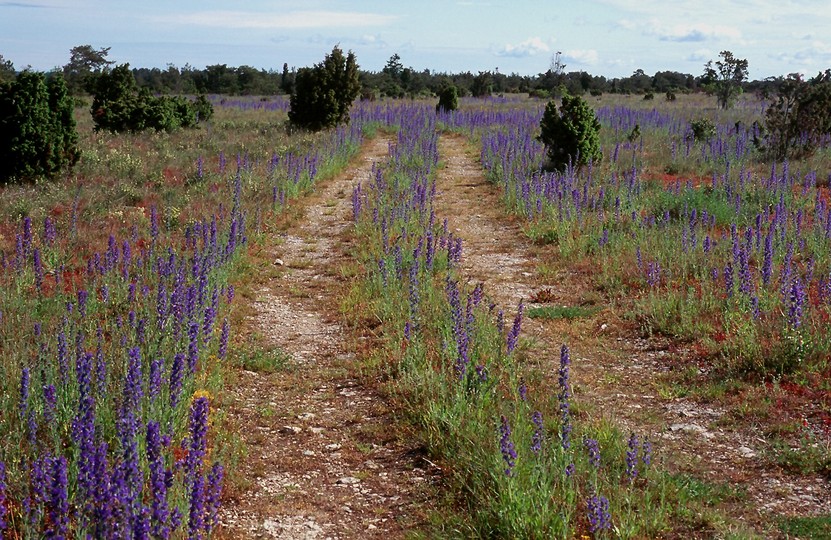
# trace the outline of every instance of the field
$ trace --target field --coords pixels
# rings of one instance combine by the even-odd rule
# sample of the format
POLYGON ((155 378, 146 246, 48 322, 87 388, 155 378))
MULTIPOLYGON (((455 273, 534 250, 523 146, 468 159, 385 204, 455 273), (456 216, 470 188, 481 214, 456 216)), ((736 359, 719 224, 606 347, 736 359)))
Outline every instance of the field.
POLYGON ((695 94, 668 101, 609 95, 588 99, 601 123, 602 161, 560 174, 547 171, 537 134, 545 102, 516 95, 462 101, 458 111, 436 114, 433 101, 393 100, 354 103, 349 126, 314 135, 286 130, 286 100, 213 98, 216 114, 206 126, 167 134, 112 135, 93 131, 87 107, 76 108, 82 156, 72 173, 56 181, 4 187, 0 201, 0 431, 0 507, 7 537, 90 537, 471 538, 815 538, 831 536, 831 399, 828 361, 831 356, 831 152, 825 146, 808 159, 778 164, 763 159, 755 146, 765 104, 748 95, 729 111, 716 109, 713 98, 695 94), (715 133, 694 136, 692 125, 710 119, 715 133))

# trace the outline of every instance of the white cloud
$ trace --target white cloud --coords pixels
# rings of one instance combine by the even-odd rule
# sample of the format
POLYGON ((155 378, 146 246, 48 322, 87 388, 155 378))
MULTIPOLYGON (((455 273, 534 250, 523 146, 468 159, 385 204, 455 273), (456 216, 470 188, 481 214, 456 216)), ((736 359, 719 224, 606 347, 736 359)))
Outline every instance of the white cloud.
POLYGON ((325 11, 297 11, 285 13, 275 13, 232 11, 204 11, 195 13, 180 14, 161 18, 162 22, 169 22, 201 26, 254 29, 296 29, 383 26, 398 20, 396 16, 373 13, 325 11))
POLYGON ((671 25, 660 22, 655 19, 651 19, 646 30, 646 34, 656 36, 663 41, 686 42, 700 42, 712 39, 719 39, 723 38, 736 40, 741 38, 741 32, 737 29, 731 26, 721 25, 715 25, 704 23, 686 24, 686 23, 671 25))
POLYGON ((714 59, 714 55, 710 50, 706 49, 697 49, 688 55, 685 60, 692 62, 705 62, 714 59))
POLYGON ((817 70, 821 69, 831 63, 831 45, 817 40, 811 42, 810 47, 795 51, 789 52, 784 52, 769 56, 785 64, 798 65, 805 68, 817 70))
POLYGON ((567 65, 570 63, 572 64, 585 65, 594 65, 598 63, 599 56, 597 51, 593 49, 576 49, 574 50, 569 50, 563 51, 562 56, 567 65))
POLYGON ((533 37, 515 45, 511 44, 507 44, 501 49, 495 52, 498 56, 517 57, 527 57, 550 52, 550 47, 540 37, 533 37))

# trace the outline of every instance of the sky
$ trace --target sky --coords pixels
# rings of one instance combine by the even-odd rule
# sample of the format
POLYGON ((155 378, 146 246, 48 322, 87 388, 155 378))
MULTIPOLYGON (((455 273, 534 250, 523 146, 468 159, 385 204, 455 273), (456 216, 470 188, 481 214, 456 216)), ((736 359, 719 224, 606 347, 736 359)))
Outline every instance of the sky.
POLYGON ((748 61, 750 80, 798 72, 812 76, 831 67, 831 3, 827 0, 727 0, 723 1, 673 0, 357 0, 255 1, 181 0, 0 0, 0 54, 20 69, 49 70, 67 63, 71 47, 88 44, 97 49, 110 46, 109 59, 136 67, 192 66, 198 68, 214 64, 281 70, 284 63, 291 67, 308 66, 321 61, 334 45, 354 52, 362 69, 379 72, 394 53, 405 67, 436 72, 493 71, 531 75, 546 72, 558 51, 567 71, 583 71, 608 77, 626 77, 641 68, 647 75, 666 70, 701 75, 708 60, 718 60, 720 51, 728 50, 748 61))

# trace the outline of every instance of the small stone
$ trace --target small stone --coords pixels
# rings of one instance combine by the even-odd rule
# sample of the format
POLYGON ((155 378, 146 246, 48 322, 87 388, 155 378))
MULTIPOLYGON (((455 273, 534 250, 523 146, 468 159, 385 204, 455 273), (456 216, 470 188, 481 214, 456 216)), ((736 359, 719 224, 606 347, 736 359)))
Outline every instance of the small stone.
POLYGON ((356 484, 361 482, 361 480, 355 477, 347 476, 348 477, 343 477, 337 480, 336 484, 347 485, 351 485, 356 484))
POLYGON ((302 428, 296 426, 292 426, 286 425, 288 426, 283 426, 279 431, 284 434, 298 434, 302 432, 302 428))
POLYGON ((738 449, 739 454, 748 459, 756 457, 756 453, 750 448, 745 446, 740 446, 738 449))
POLYGON ((280 266, 284 266, 284 264, 285 264, 283 260, 279 258, 278 258, 274 260, 274 265, 280 266))
POLYGON ((330 451, 334 451, 340 449, 341 447, 341 445, 336 443, 332 443, 325 446, 325 449, 330 451))
POLYGON ((315 418, 316 416, 315 414, 308 412, 307 412, 297 415, 298 420, 306 421, 315 418))
POLYGON ((714 435, 705 428, 699 425, 690 423, 680 423, 678 424, 673 424, 669 427, 671 431, 682 431, 690 433, 697 433, 706 438, 710 438, 714 435))

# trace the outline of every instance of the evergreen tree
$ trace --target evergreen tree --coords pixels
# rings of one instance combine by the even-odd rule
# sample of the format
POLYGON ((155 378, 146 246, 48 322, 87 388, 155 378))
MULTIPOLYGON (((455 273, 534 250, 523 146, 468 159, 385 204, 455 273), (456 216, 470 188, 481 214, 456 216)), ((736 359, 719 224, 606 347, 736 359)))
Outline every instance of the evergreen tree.
POLYGON ((25 71, 19 74, 13 82, 0 85, 0 178, 21 180, 41 176, 52 176, 66 166, 72 166, 78 159, 76 126, 73 115, 73 103, 67 92, 62 76, 56 74, 47 82, 44 73, 25 71))
POLYGON ((317 132, 349 121, 349 108, 358 95, 361 88, 355 55, 350 51, 345 58, 343 52, 336 46, 323 62, 311 68, 302 68, 297 72, 293 91, 290 102, 289 121, 295 126, 317 132))
POLYGON ((546 145, 550 164, 554 169, 562 171, 570 165, 577 167, 600 160, 601 156, 599 132, 601 126, 592 108, 581 97, 565 94, 558 112, 555 101, 550 101, 547 105, 540 123, 541 131, 538 139, 546 145))
POLYGON ((439 102, 436 106, 436 112, 448 112, 457 110, 458 106, 458 91, 456 87, 452 85, 445 85, 439 93, 439 102))

